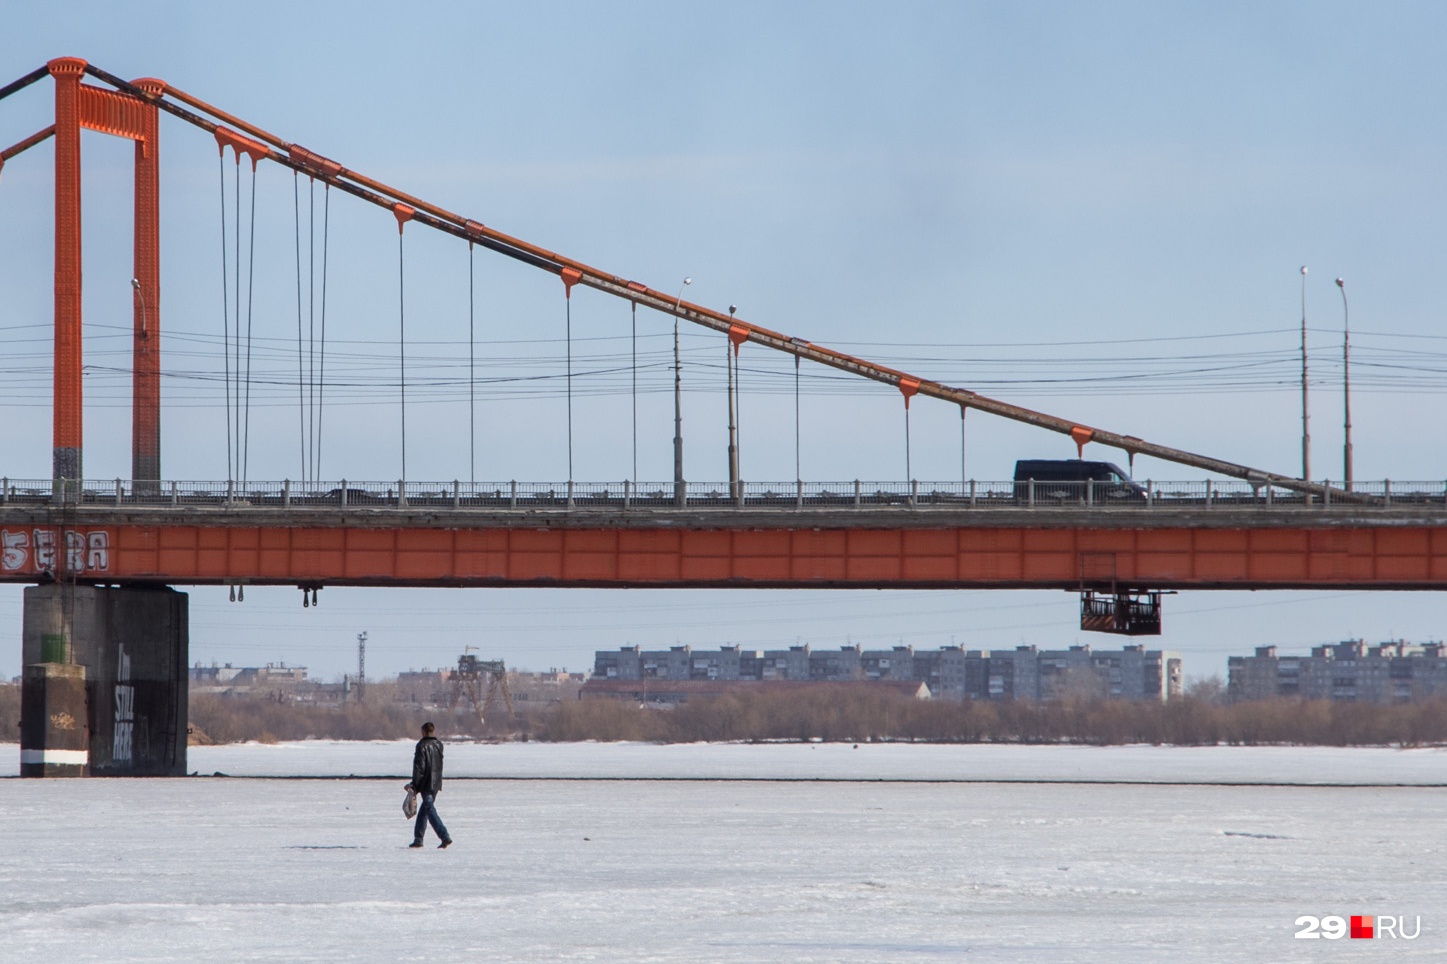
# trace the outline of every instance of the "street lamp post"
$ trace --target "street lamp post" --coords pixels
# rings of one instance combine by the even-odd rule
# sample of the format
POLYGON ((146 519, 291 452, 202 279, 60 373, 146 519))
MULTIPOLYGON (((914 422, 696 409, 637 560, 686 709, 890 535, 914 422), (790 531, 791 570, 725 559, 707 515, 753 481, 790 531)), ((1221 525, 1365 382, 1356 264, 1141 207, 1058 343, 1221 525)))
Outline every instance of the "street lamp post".
MULTIPOLYGON (((725 337, 726 367, 728 376, 728 461, 730 476, 730 497, 736 501, 740 495, 740 474, 737 429, 736 402, 736 381, 735 377, 737 350, 731 337, 725 337)), ((729 312, 731 322, 737 309, 736 305, 730 303, 729 312)))
POLYGON ((1351 435, 1350 393, 1349 322, 1349 307, 1343 278, 1339 277, 1334 280, 1342 295, 1344 321, 1343 334, 1343 377, 1344 399, 1344 485, 1347 491, 1353 490, 1353 453, 1351 435))
POLYGON ((1301 320, 1301 363, 1302 427, 1302 480, 1310 480, 1310 447, 1308 393, 1308 361, 1305 287, 1308 269, 1304 264, 1300 269, 1302 281, 1301 292, 1302 315, 1301 320))

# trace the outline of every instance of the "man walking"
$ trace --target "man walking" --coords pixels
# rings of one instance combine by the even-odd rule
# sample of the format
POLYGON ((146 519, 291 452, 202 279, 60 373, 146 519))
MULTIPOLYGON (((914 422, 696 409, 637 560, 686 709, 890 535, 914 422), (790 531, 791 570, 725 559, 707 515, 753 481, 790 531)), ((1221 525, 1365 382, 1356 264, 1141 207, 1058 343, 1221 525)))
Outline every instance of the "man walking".
POLYGON ((441 841, 439 848, 444 849, 451 845, 452 841, 435 808, 435 797, 441 787, 443 771, 443 744, 434 736, 435 728, 433 722, 426 722, 421 727, 422 737, 415 747, 412 780, 407 789, 416 791, 421 801, 417 812, 414 833, 414 841, 410 844, 410 848, 422 848, 426 828, 429 822, 441 841))

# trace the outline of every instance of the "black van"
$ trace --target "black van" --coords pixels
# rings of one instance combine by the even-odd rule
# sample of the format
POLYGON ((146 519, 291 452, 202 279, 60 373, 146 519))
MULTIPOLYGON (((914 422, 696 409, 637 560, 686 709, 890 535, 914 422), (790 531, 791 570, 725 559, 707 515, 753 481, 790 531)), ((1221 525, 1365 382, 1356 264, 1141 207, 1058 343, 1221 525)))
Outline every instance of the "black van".
POLYGON ((1142 502, 1146 500, 1146 490, 1131 479, 1125 471, 1113 463, 1078 460, 1018 460, 1015 467, 1015 497, 1018 502, 1028 502, 1031 498, 1031 483, 1033 479, 1033 499, 1036 504, 1057 504, 1067 502, 1113 504, 1124 502, 1142 502))

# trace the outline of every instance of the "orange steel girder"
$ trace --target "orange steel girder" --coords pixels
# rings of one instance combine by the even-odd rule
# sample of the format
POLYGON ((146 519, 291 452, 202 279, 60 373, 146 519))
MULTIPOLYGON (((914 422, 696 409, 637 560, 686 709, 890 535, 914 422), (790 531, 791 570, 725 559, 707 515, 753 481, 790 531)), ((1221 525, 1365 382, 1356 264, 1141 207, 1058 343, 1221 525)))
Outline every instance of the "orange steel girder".
MULTIPOLYGON (((134 277, 138 284, 133 297, 133 395, 132 480, 151 483, 160 480, 159 361, 160 294, 158 111, 155 104, 126 93, 81 84, 87 61, 77 58, 57 58, 46 65, 55 82, 55 306, 53 478, 82 479, 83 475, 82 230, 80 130, 89 129, 135 140, 134 277)), ((166 86, 153 78, 134 82, 145 93, 160 96, 166 86)))
MULTIPOLYGON (((279 585, 894 588, 1024 588, 1059 589, 1123 587, 1223 589, 1447 589, 1447 527, 1426 525, 1311 528, 1100 528, 952 527, 928 528, 468 528, 151 524, 88 525, 82 518, 68 527, 26 526, 25 535, 75 554, 71 562, 81 580, 178 584, 246 583, 279 585)), ((36 553, 16 567, 0 569, 0 580, 33 582, 43 563, 36 553)))

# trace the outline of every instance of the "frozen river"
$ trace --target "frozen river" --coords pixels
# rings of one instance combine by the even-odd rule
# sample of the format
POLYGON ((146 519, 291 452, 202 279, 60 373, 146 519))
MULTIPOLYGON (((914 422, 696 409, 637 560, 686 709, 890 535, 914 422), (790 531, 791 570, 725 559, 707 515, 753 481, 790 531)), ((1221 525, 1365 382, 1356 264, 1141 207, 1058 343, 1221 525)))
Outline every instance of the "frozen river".
POLYGON ((0 781, 0 943, 5 961, 347 960, 790 961, 1210 961, 1443 959, 1447 950, 1447 754, 1442 751, 852 746, 453 745, 439 806, 457 845, 411 852, 399 780, 286 778, 402 775, 410 758, 410 743, 308 744, 191 748, 191 769, 252 779, 0 781), (1421 918, 1417 939, 1295 939, 1297 917, 1356 914, 1421 918))

